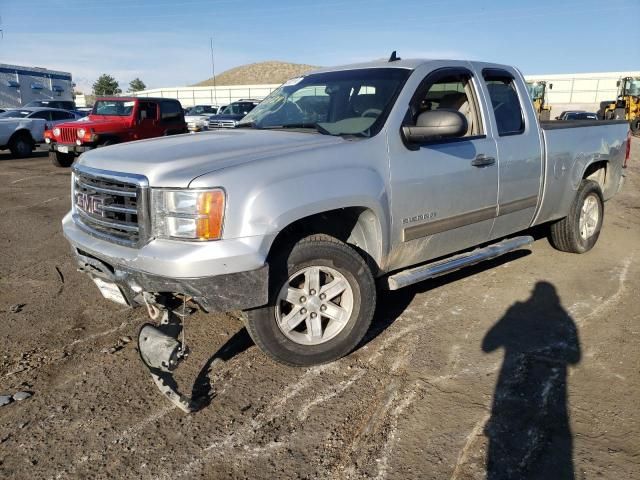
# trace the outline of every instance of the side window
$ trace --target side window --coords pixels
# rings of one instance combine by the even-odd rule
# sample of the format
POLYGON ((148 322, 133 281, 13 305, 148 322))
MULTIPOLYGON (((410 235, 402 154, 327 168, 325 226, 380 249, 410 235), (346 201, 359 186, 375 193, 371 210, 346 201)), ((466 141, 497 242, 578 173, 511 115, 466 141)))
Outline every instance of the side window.
POLYGON ((150 102, 141 102, 140 104, 139 111, 138 115, 140 120, 157 120, 157 104, 150 102))
POLYGON ((51 112, 47 110, 43 111, 39 111, 34 113, 29 117, 32 118, 43 119, 48 121, 51 120, 51 112))
POLYGON ((483 74, 492 105, 499 136, 519 134, 524 132, 525 124, 522 110, 515 86, 513 77, 506 72, 484 72, 483 74))
POLYGON ((484 134, 472 80, 471 73, 466 71, 445 72, 428 75, 425 83, 418 88, 411 105, 411 119, 409 123, 415 125, 418 115, 424 112, 444 109, 457 111, 467 118, 468 129, 463 137, 479 136, 484 134))
POLYGON ((183 113, 181 107, 177 102, 163 101, 161 104, 161 119, 163 123, 168 123, 175 122, 180 120, 183 113))
POLYGON ((58 111, 53 111, 52 114, 52 119, 53 121, 57 121, 71 119, 75 118, 72 114, 68 112, 58 111))

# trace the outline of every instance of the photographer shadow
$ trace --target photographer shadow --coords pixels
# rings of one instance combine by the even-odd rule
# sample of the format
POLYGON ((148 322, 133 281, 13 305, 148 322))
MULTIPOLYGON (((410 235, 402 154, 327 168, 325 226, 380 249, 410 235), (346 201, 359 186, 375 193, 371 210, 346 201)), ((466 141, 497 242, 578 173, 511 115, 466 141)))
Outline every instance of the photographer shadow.
POLYGON ((482 350, 488 353, 500 348, 504 348, 504 359, 497 381, 490 418, 485 427, 485 434, 489 440, 486 468, 488 480, 517 479, 574 479, 572 434, 569 422, 567 382, 568 366, 580 362, 580 347, 576 325, 570 316, 563 308, 554 286, 546 282, 538 282, 530 298, 524 303, 518 302, 511 306, 505 314, 487 333, 482 342, 482 350))

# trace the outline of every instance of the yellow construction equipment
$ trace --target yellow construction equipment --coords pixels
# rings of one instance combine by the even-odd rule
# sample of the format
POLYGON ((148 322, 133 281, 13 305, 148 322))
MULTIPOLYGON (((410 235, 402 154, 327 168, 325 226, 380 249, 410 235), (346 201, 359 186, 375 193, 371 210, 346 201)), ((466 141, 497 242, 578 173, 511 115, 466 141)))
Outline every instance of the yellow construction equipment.
POLYGON ((640 77, 623 77, 617 83, 618 89, 618 93, 616 101, 608 105, 604 111, 604 119, 623 119, 629 121, 632 132, 638 136, 640 133, 640 77))
POLYGON ((551 114, 551 107, 548 102, 547 93, 547 87, 550 91, 554 84, 549 84, 545 81, 536 81, 534 82, 527 82, 527 85, 532 102, 540 120, 545 121, 550 120, 551 114))

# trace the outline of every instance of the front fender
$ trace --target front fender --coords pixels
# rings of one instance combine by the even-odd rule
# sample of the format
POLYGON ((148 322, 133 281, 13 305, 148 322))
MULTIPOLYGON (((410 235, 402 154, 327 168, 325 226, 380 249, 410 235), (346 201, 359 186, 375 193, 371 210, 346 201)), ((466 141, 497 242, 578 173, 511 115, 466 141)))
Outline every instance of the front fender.
POLYGON ((266 235, 273 239, 276 234, 295 221, 320 213, 347 207, 363 207, 371 210, 377 218, 379 224, 382 253, 387 251, 389 238, 389 201, 383 179, 374 169, 363 167, 347 168, 313 172, 299 176, 284 178, 276 182, 264 185, 250 195, 244 205, 243 220, 239 236, 266 235))

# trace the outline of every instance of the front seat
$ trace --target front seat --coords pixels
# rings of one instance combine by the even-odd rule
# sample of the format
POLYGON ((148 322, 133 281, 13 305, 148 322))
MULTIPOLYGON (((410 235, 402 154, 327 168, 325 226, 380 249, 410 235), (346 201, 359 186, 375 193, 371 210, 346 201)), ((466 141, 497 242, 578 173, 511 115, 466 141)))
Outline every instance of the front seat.
POLYGON ((470 104, 465 93, 451 93, 443 96, 439 104, 438 109, 449 109, 456 110, 464 115, 467 121, 468 128, 464 135, 465 136, 469 136, 473 130, 473 116, 472 116, 470 104))

